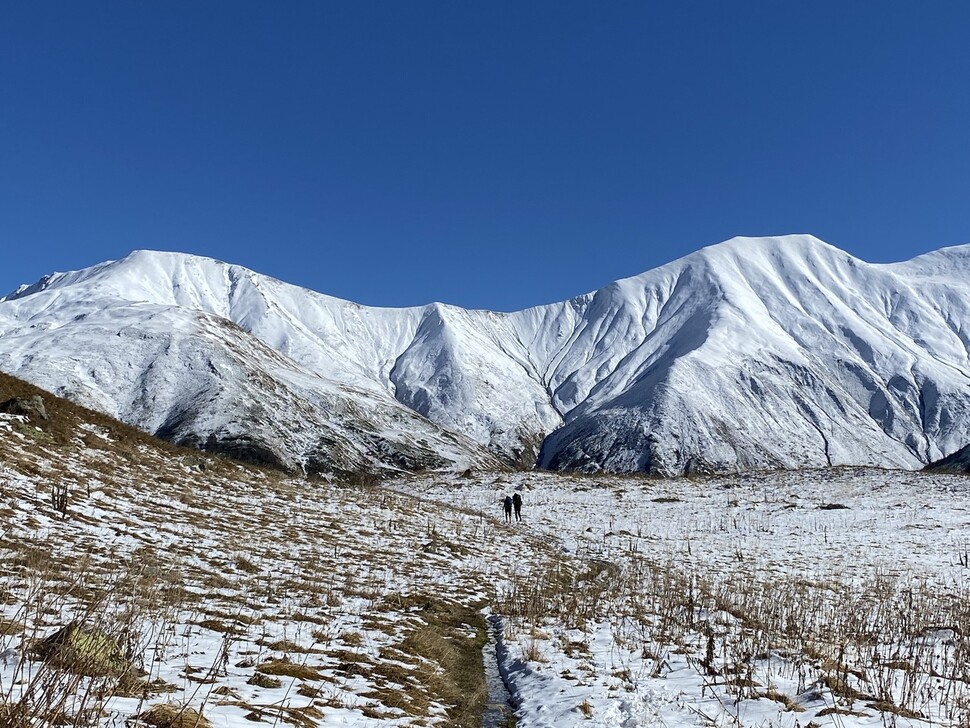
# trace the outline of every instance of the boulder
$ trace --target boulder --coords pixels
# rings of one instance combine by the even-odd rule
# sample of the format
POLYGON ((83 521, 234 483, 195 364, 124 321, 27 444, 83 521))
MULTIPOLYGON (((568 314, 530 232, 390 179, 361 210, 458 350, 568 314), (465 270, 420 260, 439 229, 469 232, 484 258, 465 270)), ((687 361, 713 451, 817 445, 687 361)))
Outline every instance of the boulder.
POLYGON ((83 628, 73 623, 32 645, 31 652, 51 666, 78 674, 94 677, 120 677, 132 669, 115 639, 100 630, 83 628))
POLYGON ((49 417, 44 402, 43 398, 38 395, 26 398, 15 397, 0 403, 0 413, 25 416, 35 421, 48 421, 49 417))

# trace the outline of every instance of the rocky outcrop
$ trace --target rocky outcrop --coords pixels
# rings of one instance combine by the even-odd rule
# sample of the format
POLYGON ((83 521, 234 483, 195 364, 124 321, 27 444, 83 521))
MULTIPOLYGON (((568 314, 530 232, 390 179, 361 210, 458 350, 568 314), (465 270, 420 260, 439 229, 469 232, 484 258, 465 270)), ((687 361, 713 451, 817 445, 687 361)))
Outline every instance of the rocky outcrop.
POLYGON ((33 395, 35 396, 24 398, 15 397, 0 403, 0 413, 29 417, 32 421, 39 422, 47 422, 49 418, 44 402, 43 398, 38 395, 33 395))
POLYGON ((944 473, 963 474, 970 473, 970 445, 968 445, 946 457, 929 464, 924 470, 928 472, 944 473))

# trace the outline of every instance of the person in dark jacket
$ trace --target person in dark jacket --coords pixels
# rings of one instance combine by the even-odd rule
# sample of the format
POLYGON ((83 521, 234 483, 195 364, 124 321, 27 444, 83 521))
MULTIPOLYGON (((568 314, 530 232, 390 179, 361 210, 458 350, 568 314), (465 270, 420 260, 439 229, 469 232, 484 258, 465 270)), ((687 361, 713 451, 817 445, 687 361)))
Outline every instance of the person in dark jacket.
POLYGON ((505 519, 507 523, 511 523, 512 519, 513 501, 512 497, 506 496, 504 500, 504 507, 505 519))
POLYGON ((522 497, 517 491, 513 496, 513 503, 515 518, 517 522, 521 521, 521 517, 522 497))

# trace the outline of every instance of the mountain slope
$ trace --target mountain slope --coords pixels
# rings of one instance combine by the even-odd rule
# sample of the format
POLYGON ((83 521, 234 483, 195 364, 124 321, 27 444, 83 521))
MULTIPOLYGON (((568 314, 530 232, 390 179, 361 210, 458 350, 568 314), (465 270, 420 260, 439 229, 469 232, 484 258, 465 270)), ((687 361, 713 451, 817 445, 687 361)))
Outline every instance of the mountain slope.
POLYGON ((872 266, 809 237, 738 240, 713 247, 621 284, 644 295, 624 298, 624 303, 660 301, 659 313, 648 309, 641 343, 613 353, 624 357, 568 416, 566 425, 545 442, 541 463, 548 467, 606 467, 619 470, 646 469, 665 473, 757 467, 856 464, 914 467, 955 449, 968 440, 967 416, 970 404, 967 328, 970 323, 970 289, 957 276, 965 250, 939 251, 937 257, 957 263, 928 268, 925 260, 896 266, 872 266))
POLYGON ((445 431, 402 405, 366 376, 355 376, 340 367, 342 343, 322 339, 311 346, 299 336, 306 325, 258 288, 262 279, 251 272, 204 259, 139 252, 117 263, 89 269, 88 273, 49 277, 42 290, 24 292, 0 305, 0 367, 50 390, 177 443, 193 445, 288 469, 313 473, 369 470, 374 468, 497 467, 497 460, 465 436, 445 431), (264 332, 265 340, 243 329, 233 318, 264 332), (7 328, 5 313, 23 324, 7 328), (299 362, 285 354, 314 353, 299 362))
POLYGON ((193 256, 145 251, 82 271, 51 276, 0 301, 0 367, 171 440, 233 452, 287 467, 315 471, 360 469, 373 462, 384 468, 493 467, 498 460, 554 468, 677 473, 754 468, 854 464, 913 468, 952 452, 970 441, 970 246, 940 250, 902 264, 870 265, 807 235, 778 238, 736 238, 566 302, 509 313, 471 311, 440 304, 398 310, 366 307, 303 290, 235 266, 193 256))

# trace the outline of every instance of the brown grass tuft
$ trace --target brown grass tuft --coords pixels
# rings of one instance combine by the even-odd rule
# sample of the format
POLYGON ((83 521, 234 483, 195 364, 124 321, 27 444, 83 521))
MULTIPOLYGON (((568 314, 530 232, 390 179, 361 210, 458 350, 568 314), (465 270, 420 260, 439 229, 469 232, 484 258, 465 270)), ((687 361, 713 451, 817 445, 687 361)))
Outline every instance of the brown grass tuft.
POLYGON ((261 664, 256 667, 257 672, 267 675, 282 676, 305 680, 318 681, 324 678, 317 670, 304 664, 290 662, 286 660, 270 660, 261 664))
POLYGON ((172 703, 161 703, 150 707, 147 711, 137 716, 137 719, 148 725, 158 728, 211 728, 211 723, 193 708, 172 703))

